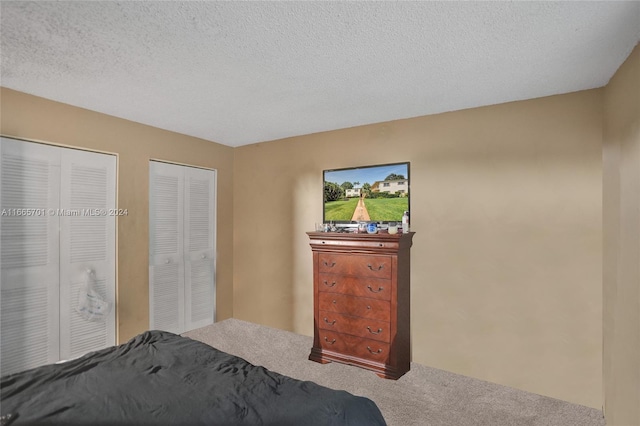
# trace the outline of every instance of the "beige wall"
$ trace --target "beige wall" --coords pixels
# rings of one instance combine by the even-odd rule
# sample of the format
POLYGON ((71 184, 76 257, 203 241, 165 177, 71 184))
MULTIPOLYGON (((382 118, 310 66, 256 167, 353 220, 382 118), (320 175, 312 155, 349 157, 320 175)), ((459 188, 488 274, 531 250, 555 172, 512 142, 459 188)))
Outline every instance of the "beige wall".
POLYGON ((412 254, 412 319, 413 361, 426 365, 598 408, 602 406, 602 97, 602 89, 353 128, 240 147, 235 150, 234 177, 234 197, 234 317, 312 335, 312 272, 311 253, 306 235, 322 217, 322 169, 407 161, 411 161, 411 229, 416 232, 412 254))
POLYGON ((412 315, 413 361, 597 408, 602 404, 602 175, 601 160, 603 89, 347 129, 231 149, 227 147, 11 91, 1 89, 2 134, 119 153, 119 207, 129 208, 129 216, 120 219, 118 231, 118 274, 120 342, 148 327, 148 206, 148 159, 153 158, 218 169, 218 320, 230 316, 310 335, 312 331, 312 278, 311 255, 306 234, 322 216, 322 169, 405 161, 411 161, 412 227, 416 232, 412 254, 412 315))
POLYGON ((217 319, 231 318, 233 311, 233 276, 232 272, 233 256, 232 242, 233 214, 233 149, 222 145, 162 130, 2 88, 0 93, 1 123, 0 132, 5 136, 38 140, 50 143, 96 150, 118 154, 119 179, 117 200, 119 208, 128 209, 128 215, 118 219, 118 257, 117 290, 118 340, 122 342, 148 328, 148 163, 151 158, 208 168, 217 169, 218 188, 217 197, 218 213, 217 242, 217 319))
POLYGON ((640 425, 640 46, 636 46, 635 50, 620 68, 605 89, 604 98, 603 195, 604 202, 603 223, 604 247, 603 280, 604 310, 603 320, 604 328, 604 388, 605 410, 608 426, 640 425))

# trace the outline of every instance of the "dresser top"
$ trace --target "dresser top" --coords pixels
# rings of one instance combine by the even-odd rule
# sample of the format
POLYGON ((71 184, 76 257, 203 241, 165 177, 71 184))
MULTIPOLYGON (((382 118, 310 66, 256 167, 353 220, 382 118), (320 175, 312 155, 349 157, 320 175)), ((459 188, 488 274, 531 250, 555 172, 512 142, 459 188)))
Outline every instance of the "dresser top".
POLYGON ((357 233, 323 232, 306 232, 310 239, 310 244, 313 250, 325 250, 330 247, 354 250, 381 251, 395 251, 411 247, 412 243, 412 239, 415 232, 410 232, 406 234, 397 234, 379 233, 375 234, 357 233))

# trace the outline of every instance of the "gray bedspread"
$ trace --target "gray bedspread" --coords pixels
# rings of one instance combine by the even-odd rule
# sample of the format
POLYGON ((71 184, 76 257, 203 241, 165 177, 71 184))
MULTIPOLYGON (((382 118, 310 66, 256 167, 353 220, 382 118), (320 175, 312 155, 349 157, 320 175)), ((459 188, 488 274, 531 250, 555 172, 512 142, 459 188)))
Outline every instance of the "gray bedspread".
POLYGON ((1 377, 1 413, 6 424, 116 425, 319 425, 358 425, 367 426, 386 425, 378 408, 371 400, 342 391, 333 390, 308 381, 301 381, 273 372, 200 342, 162 331, 147 331, 122 345, 91 353, 66 363, 49 365, 1 377))

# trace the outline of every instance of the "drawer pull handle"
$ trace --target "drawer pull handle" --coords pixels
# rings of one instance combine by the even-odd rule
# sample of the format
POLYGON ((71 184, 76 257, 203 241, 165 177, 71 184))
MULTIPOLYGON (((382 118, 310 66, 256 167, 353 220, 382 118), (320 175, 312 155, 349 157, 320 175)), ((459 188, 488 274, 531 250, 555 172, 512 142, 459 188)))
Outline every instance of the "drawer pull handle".
POLYGON ((374 267, 370 264, 367 265, 370 270, 375 271, 380 271, 384 266, 384 264, 379 265, 376 270, 375 268, 374 270, 374 267))
POLYGON ((377 291, 372 289, 372 288, 370 285, 366 287, 370 290, 370 291, 374 293, 378 293, 383 290, 383 287, 379 287, 377 291))
POLYGON ((366 308, 369 310, 371 310, 371 306, 369 305, 368 304, 366 308))
POLYGON ((336 320, 331 321, 331 322, 325 317, 324 319, 325 323, 326 323, 332 326, 335 325, 336 321, 336 320))
POLYGON ((335 262, 331 262, 330 265, 327 261, 323 261, 323 264, 328 267, 330 267, 330 268, 335 266, 336 264, 335 262))
POLYGON ((337 304, 337 301, 335 300, 332 301, 333 304, 337 304))
POLYGON ((327 337, 324 337, 325 342, 329 343, 330 344, 334 344, 336 341, 335 337, 332 341, 329 341, 327 337))
POLYGON ((380 328, 376 331, 372 331, 371 327, 369 326, 366 327, 371 334, 376 334, 374 335, 380 334, 383 330, 384 329, 380 328))
MULTIPOLYGON (((372 354, 380 354, 382 351, 382 349, 378 349, 377 351, 372 350, 369 346, 367 346, 367 350, 372 354)), ((326 340, 326 337, 325 338, 326 340)))
POLYGON ((333 287, 337 284, 336 283, 334 280, 331 284, 327 283, 329 282, 325 280, 323 281, 324 285, 325 285, 329 287, 333 287))

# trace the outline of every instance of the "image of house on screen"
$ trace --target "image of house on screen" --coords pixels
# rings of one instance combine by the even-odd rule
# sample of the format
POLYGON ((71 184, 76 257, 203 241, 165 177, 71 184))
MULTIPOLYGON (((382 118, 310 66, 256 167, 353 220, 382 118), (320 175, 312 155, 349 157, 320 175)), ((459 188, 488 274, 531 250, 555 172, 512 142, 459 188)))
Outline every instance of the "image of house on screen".
POLYGON ((408 179, 398 179, 396 180, 392 180, 378 181, 374 182, 371 186, 371 192, 385 192, 393 194, 395 193, 399 193, 402 195, 408 194, 408 179))
POLYGON ((356 197, 360 197, 362 193, 362 188, 358 187, 353 187, 355 188, 349 188, 345 190, 345 195, 347 198, 356 197))

